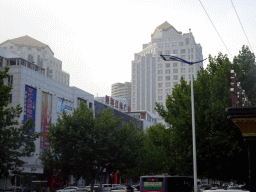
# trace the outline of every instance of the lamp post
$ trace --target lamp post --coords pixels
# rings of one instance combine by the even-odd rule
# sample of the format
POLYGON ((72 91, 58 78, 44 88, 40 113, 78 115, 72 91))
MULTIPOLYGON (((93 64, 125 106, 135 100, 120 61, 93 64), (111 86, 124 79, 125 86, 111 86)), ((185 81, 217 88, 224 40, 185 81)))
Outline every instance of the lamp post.
MULTIPOLYGON (((205 60, 205 59, 200 61, 192 62, 191 61, 191 55, 189 61, 187 61, 174 55, 159 55, 161 56, 163 60, 168 61, 177 61, 188 64, 191 66, 191 100, 192 118, 192 131, 193 149, 193 163, 194 181, 194 192, 197 192, 197 170, 196 153, 196 144, 195 139, 196 141, 195 134, 195 122, 194 105, 194 98, 193 81, 193 74, 192 70, 193 64, 199 63, 205 60)), ((190 37, 191 35, 191 29, 189 29, 189 39, 190 46, 191 48, 192 42, 190 37)), ((190 54, 192 53, 190 48, 190 54)))

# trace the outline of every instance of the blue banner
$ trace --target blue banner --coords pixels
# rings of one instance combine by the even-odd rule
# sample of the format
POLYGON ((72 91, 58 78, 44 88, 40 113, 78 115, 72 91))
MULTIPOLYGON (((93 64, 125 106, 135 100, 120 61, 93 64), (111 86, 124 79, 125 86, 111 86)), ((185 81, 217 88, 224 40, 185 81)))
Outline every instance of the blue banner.
MULTIPOLYGON (((32 117, 35 124, 36 105, 36 91, 38 91, 34 88, 26 85, 25 87, 25 91, 24 106, 24 122, 25 122, 31 118, 32 117)), ((35 132, 35 125, 34 127, 31 131, 31 132, 35 132)))

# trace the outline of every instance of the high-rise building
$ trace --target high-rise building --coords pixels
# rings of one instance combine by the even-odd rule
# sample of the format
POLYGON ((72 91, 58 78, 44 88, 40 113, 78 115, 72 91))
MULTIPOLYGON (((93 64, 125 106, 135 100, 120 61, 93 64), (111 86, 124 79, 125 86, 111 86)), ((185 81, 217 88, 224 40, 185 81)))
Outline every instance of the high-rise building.
POLYGON ((151 42, 143 45, 143 49, 139 53, 135 53, 134 61, 132 61, 132 80, 131 103, 132 111, 141 110, 146 110, 153 113, 156 113, 155 109, 155 102, 165 105, 167 95, 172 93, 174 86, 180 82, 180 78, 182 77, 189 82, 191 78, 192 73, 196 79, 197 70, 204 66, 202 62, 194 65, 192 68, 187 64, 175 61, 169 62, 163 60, 160 56, 161 54, 166 55, 174 54, 179 57, 189 61, 198 61, 203 59, 201 45, 196 43, 192 32, 190 37, 189 33, 183 33, 178 31, 171 25, 167 22, 165 22, 157 27, 151 37, 151 42))
POLYGON ((24 36, 17 38, 9 40, 8 40, 0 44, 1 47, 9 51, 18 55, 22 58, 30 62, 35 64, 41 68, 45 69, 46 71, 46 75, 51 78, 56 80, 64 84, 69 85, 69 83, 70 75, 62 70, 62 61, 54 57, 54 53, 53 52, 49 46, 39 41, 28 36, 24 36))
POLYGON ((112 84, 111 95, 111 96, 116 97, 127 98, 129 101, 128 105, 130 106, 131 94, 131 82, 127 82, 123 83, 118 83, 112 84))

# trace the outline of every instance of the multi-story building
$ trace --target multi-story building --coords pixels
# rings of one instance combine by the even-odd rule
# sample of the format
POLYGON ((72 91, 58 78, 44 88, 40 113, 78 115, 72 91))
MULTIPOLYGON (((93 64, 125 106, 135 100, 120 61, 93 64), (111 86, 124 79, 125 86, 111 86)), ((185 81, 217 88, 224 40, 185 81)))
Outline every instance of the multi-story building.
MULTIPOLYGON (((0 61, 2 64, 0 70, 3 70, 6 66, 10 67, 9 72, 10 77, 4 81, 7 84, 12 84, 13 89, 11 90, 9 103, 8 107, 16 107, 19 103, 23 110, 17 122, 27 121, 31 116, 36 124, 32 132, 41 132, 40 138, 35 141, 36 150, 31 157, 22 157, 21 159, 27 163, 21 168, 24 168, 20 177, 24 179, 24 175, 30 175, 30 177, 35 177, 44 173, 44 169, 39 158, 44 148, 49 148, 49 142, 45 139, 50 123, 57 123, 59 117, 61 117, 64 110, 68 114, 73 113, 74 108, 78 107, 81 101, 87 103, 88 107, 94 109, 94 97, 93 95, 78 88, 70 86, 50 77, 46 75, 44 68, 26 60, 23 58, 0 47, 0 61)), ((0 180, 0 189, 5 185, 3 180, 0 180)), ((11 185, 9 177, 7 187, 11 185)))
POLYGON ((127 82, 123 83, 118 83, 112 84, 111 95, 111 96, 116 97, 127 98, 129 101, 128 105, 130 106, 131 94, 131 82, 127 82))
POLYGON ((196 43, 192 33, 191 34, 191 38, 189 33, 183 33, 178 31, 171 25, 167 22, 165 22, 157 27, 151 37, 151 42, 144 44, 141 52, 135 54, 134 62, 132 60, 132 80, 131 103, 132 111, 138 111, 145 110, 155 114, 155 102, 165 105, 167 95, 172 93, 174 86, 179 83, 181 77, 182 77, 189 82, 191 78, 192 73, 196 79, 197 71, 204 66, 202 62, 197 64, 192 67, 186 64, 175 61, 169 62, 164 61, 160 56, 161 54, 166 55, 174 54, 179 57, 189 61, 189 60, 194 61, 202 60, 202 49, 201 45, 196 43))
POLYGON ((61 61, 54 57, 54 53, 49 46, 39 41, 28 36, 24 36, 22 37, 17 38, 9 40, 8 40, 0 44, 0 48, 1 47, 13 53, 30 62, 35 64, 40 67, 46 70, 45 72, 47 76, 60 82, 64 84, 69 85, 70 79, 70 75, 62 70, 62 61, 61 61))

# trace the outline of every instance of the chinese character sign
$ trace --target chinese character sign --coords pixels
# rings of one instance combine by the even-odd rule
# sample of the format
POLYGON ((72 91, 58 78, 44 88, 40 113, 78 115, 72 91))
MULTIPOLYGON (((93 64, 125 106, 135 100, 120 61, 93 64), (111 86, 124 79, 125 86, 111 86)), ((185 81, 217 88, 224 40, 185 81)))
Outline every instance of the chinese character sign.
POLYGON ((41 129, 40 144, 40 148, 41 154, 43 149, 49 149, 49 141, 46 140, 46 136, 49 130, 48 129, 48 128, 50 125, 52 114, 52 95, 48 94, 44 92, 42 92, 42 99, 41 116, 41 129))
POLYGON ((124 103, 120 102, 120 109, 123 110, 123 104, 124 103))
POLYGON ((60 98, 58 98, 57 101, 57 112, 60 113, 62 113, 65 109, 65 111, 67 115, 71 115, 72 113, 72 108, 73 110, 72 105, 72 103, 60 98))
POLYGON ((111 98, 111 105, 114 106, 114 100, 115 99, 111 98))
MULTIPOLYGON (((34 88, 26 85, 25 87, 25 91, 24 106, 24 122, 25 122, 31 118, 32 116, 34 123, 35 121, 36 105, 36 91, 38 91, 34 88)), ((35 126, 31 131, 31 132, 35 132, 35 126)))
POLYGON ((115 104, 115 108, 118 108, 118 101, 116 99, 115 104))
POLYGON ((109 104, 109 98, 106 94, 106 103, 109 104))

